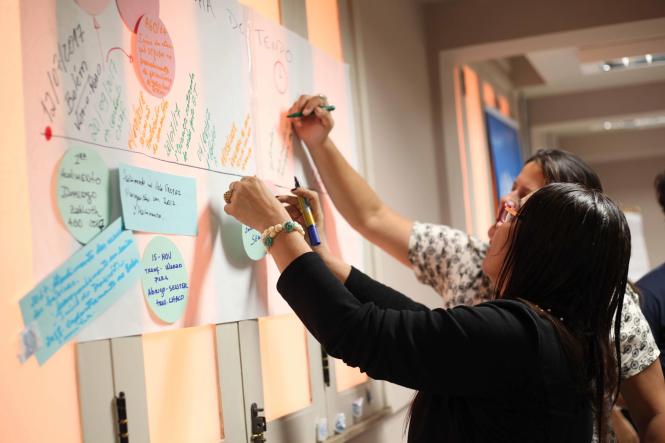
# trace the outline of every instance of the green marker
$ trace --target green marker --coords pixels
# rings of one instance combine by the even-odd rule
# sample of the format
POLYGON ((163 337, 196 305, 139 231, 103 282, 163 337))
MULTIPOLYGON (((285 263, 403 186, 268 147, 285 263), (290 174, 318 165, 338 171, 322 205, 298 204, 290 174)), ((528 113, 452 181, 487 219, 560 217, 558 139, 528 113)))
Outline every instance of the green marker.
MULTIPOLYGON (((297 112, 295 113, 289 114, 288 113, 287 118, 297 118, 304 117, 303 113, 301 112, 297 112)), ((327 111, 333 111, 335 110, 335 106, 331 105, 323 105, 319 107, 327 111)))

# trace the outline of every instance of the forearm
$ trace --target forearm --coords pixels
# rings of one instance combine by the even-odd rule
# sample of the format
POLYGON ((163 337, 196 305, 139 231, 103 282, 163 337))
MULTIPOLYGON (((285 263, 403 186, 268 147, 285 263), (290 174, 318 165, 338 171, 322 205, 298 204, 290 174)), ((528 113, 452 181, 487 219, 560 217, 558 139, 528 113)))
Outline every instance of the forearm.
POLYGON ((368 240, 381 248, 405 265, 410 266, 408 259, 408 245, 413 221, 400 215, 385 204, 378 195, 358 173, 349 164, 339 151, 332 140, 328 138, 319 146, 309 147, 310 152, 325 186, 328 194, 335 206, 351 226, 368 240))
POLYGON ((319 255, 328 268, 340 282, 345 283, 351 271, 351 266, 338 257, 334 256, 324 243, 321 245, 313 248, 313 251, 319 255))
POLYGON ((645 443, 661 443, 665 442, 665 413, 664 413, 653 416, 641 434, 642 440, 645 443))
POLYGON ((665 385, 660 363, 657 358, 652 364, 640 372, 622 381, 621 392, 631 415, 636 425, 639 434, 645 442, 665 442, 665 385))
POLYGON ((328 193, 336 207, 344 217, 356 230, 363 231, 368 221, 383 209, 384 204, 377 194, 347 161, 329 137, 321 146, 309 147, 309 151, 314 161, 328 193))
POLYGON ((275 237, 273 245, 270 248, 269 252, 272 256, 281 274, 297 257, 312 251, 310 247, 305 240, 303 236, 296 232, 288 233, 283 232, 275 237))

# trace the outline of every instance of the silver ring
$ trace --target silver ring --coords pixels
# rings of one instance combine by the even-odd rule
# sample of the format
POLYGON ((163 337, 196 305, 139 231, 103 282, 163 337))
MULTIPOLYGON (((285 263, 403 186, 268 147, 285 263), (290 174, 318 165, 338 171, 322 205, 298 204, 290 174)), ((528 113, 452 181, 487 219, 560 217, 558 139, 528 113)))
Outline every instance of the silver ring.
POLYGON ((323 103, 325 105, 327 105, 328 104, 328 100, 326 96, 322 94, 319 94, 317 95, 323 103))

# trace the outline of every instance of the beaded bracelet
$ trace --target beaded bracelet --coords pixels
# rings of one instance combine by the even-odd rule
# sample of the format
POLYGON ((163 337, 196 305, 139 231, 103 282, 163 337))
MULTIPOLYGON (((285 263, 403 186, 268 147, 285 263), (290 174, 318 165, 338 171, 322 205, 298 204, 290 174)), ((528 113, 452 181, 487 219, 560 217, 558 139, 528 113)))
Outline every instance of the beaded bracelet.
POLYGON ((261 240, 266 248, 268 249, 274 244, 274 239, 279 233, 284 232, 289 233, 294 231, 298 232, 304 236, 305 234, 304 230, 301 225, 297 222, 292 220, 288 220, 283 223, 271 226, 262 232, 261 236, 261 240))

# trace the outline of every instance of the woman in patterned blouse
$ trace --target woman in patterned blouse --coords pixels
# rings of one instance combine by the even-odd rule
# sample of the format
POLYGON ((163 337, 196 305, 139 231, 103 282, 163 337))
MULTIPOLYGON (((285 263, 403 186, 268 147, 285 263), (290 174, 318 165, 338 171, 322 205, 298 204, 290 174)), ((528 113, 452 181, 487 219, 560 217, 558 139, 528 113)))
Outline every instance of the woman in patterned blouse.
MULTIPOLYGON (((413 270, 419 280, 435 289, 443 298, 444 306, 473 305, 491 299, 493 292, 489 280, 480 267, 487 250, 487 243, 456 229, 443 225, 419 223, 398 213, 386 205, 368 184, 348 163, 328 136, 334 124, 331 114, 318 106, 323 104, 320 96, 301 96, 293 105, 289 112, 302 111, 305 117, 294 122, 295 134, 305 143, 322 179, 328 193, 336 207, 349 224, 367 239, 413 270)), ((627 289, 621 321, 620 351, 622 375, 620 390, 644 441, 665 441, 665 386, 659 360, 659 351, 633 291, 627 289)), ((564 151, 548 150, 539 152, 528 160, 515 181, 512 192, 502 198, 500 209, 508 199, 515 201, 550 183, 559 182, 573 182, 601 191, 601 184, 596 174, 580 159, 564 151)), ((494 232, 494 227, 489 232, 490 237, 494 232)))

